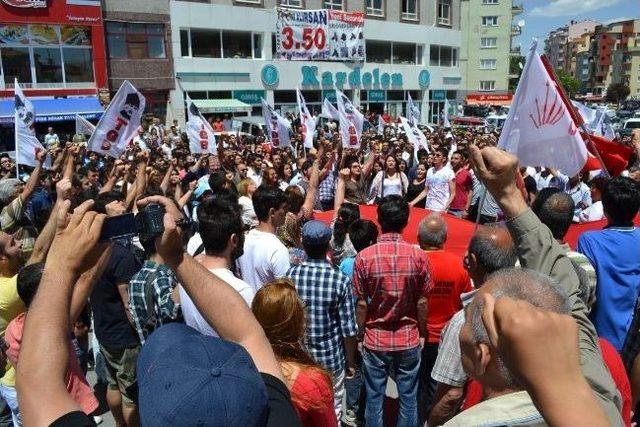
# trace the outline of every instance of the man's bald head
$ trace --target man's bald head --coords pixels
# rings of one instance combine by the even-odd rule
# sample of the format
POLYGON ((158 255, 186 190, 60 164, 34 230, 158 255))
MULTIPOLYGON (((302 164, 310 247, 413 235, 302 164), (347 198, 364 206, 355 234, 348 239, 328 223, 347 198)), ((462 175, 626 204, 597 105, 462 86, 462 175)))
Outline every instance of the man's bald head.
POLYGON ((572 222, 575 208, 575 204, 570 195, 556 188, 545 188, 539 192, 532 205, 533 212, 537 215, 541 222, 549 228, 556 240, 563 240, 572 222))
POLYGON ((488 275, 504 268, 514 267, 517 260, 517 254, 515 246, 511 237, 508 231, 505 227, 493 224, 478 228, 472 237, 467 252, 467 259, 465 264, 474 281, 476 287, 482 286, 488 275))
POLYGON ((490 294, 496 301, 504 297, 525 301, 540 309, 562 314, 568 314, 570 309, 567 295, 559 284, 547 276, 532 270, 516 268, 506 268, 491 274, 487 279, 485 284, 478 292, 465 311, 465 323, 461 331, 460 337, 463 365, 468 374, 478 380, 485 386, 493 386, 496 390, 505 389, 520 389, 518 383, 493 348, 489 344, 489 338, 482 319, 484 304, 483 295, 490 294))
POLYGON ((435 248, 442 248, 447 239, 447 225, 442 216, 436 213, 432 213, 422 220, 419 226, 418 235, 418 241, 422 249, 435 248))

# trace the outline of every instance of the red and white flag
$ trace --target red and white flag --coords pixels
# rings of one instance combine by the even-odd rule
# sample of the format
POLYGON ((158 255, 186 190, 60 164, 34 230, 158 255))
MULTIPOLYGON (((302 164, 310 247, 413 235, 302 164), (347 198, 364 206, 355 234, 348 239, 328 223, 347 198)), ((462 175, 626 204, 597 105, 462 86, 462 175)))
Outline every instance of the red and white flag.
POLYGON ((547 71, 537 51, 537 41, 534 41, 529 51, 526 63, 519 82, 510 111, 502 131, 498 145, 507 151, 516 155, 523 166, 538 166, 558 169, 568 176, 574 176, 582 169, 587 160, 587 149, 583 140, 555 81, 547 71))
POLYGON ((274 108, 266 100, 262 99, 263 116, 268 134, 268 139, 273 147, 278 148, 283 148, 291 146, 290 136, 289 133, 291 129, 291 123, 286 119, 276 112, 274 108))
POLYGON ((35 130, 35 124, 36 114, 34 106, 26 97, 22 91, 16 77, 15 82, 15 112, 14 116, 15 130, 16 164, 24 164, 32 167, 36 167, 36 153, 45 149, 36 137, 35 130))
POLYGON ((217 149, 216 140, 214 132, 210 125, 200 112, 193 101, 187 94, 186 99, 188 115, 188 120, 186 124, 186 131, 189 141, 190 151, 193 153, 208 153, 217 154, 217 149))
POLYGON ((360 148, 360 140, 362 133, 364 121, 364 117, 362 113, 358 111, 345 94, 336 89, 336 94, 339 116, 339 123, 342 142, 343 147, 348 148, 360 148))

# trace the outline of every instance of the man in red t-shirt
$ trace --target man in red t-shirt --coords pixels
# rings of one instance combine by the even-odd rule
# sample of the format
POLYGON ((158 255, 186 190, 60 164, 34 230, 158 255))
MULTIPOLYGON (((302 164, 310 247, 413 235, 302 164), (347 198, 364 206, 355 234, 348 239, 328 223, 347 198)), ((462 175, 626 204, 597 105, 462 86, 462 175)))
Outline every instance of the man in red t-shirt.
POLYGON ((455 151, 452 156, 450 162, 451 167, 455 173, 455 196, 447 212, 457 217, 467 217, 473 188, 472 178, 467 166, 467 159, 465 154, 461 151, 455 151))
POLYGON ((443 249, 447 236, 447 224, 439 214, 431 214, 420 223, 418 231, 418 239, 421 249, 426 251, 432 275, 433 289, 427 298, 428 302, 427 326, 428 336, 422 351, 419 379, 418 402, 420 419, 424 421, 428 414, 428 410, 431 405, 435 388, 435 384, 430 375, 437 357, 441 331, 455 313, 462 309, 460 295, 473 290, 470 278, 464 267, 460 257, 443 249))

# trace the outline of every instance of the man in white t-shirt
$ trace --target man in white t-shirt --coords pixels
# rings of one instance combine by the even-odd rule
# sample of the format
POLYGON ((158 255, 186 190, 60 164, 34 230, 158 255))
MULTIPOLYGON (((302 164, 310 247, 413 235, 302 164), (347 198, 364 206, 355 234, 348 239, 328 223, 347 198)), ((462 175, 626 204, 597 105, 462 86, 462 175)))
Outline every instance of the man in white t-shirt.
POLYGON ((244 281, 251 285, 256 292, 267 283, 275 279, 284 277, 290 265, 288 250, 276 235, 277 228, 284 224, 287 205, 285 194, 281 189, 265 186, 260 186, 253 195, 252 200, 256 216, 259 222, 258 226, 250 231, 246 236, 244 247, 244 254, 236 263, 240 275, 244 281))
POLYGON ((428 170, 425 182, 425 189, 409 204, 412 206, 426 198, 425 208, 435 212, 443 212, 447 211, 455 196, 455 174, 453 170, 446 165, 448 158, 448 152, 444 147, 440 147, 434 151, 433 160, 433 167, 428 170))
POLYGON ((52 148, 60 142, 59 139, 58 135, 55 133, 53 128, 49 127, 47 133, 44 138, 44 144, 47 149, 51 149, 52 148))
MULTIPOLYGON (((211 272, 232 286, 242 297, 250 308, 255 292, 251 286, 235 276, 231 270, 236 259, 242 255, 244 239, 243 226, 241 216, 241 209, 237 202, 234 194, 220 193, 217 197, 204 200, 198 207, 197 212, 200 233, 205 250, 194 258, 211 272)), ((200 313, 187 293, 181 287, 179 290, 183 316, 186 324, 205 335, 218 336, 217 332, 213 329, 200 313)))

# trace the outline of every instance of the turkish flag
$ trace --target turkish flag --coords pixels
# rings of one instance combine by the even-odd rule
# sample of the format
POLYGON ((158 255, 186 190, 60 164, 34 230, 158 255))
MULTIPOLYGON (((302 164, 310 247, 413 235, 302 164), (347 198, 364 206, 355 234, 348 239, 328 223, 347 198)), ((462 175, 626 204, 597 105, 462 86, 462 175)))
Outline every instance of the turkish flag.
MULTIPOLYGON (((590 137, 593 144, 600 155, 605 166, 611 176, 618 176, 625 170, 628 164, 629 160, 633 153, 633 148, 612 141, 600 136, 592 135, 590 137)), ((601 164, 592 152, 593 148, 588 143, 587 146, 590 152, 586 163, 582 172, 587 172, 602 169, 601 164)), ((588 141, 588 136, 583 134, 584 141, 588 141)))

